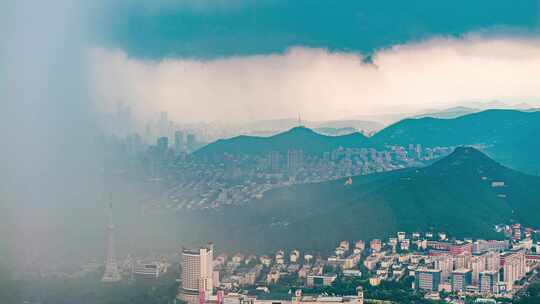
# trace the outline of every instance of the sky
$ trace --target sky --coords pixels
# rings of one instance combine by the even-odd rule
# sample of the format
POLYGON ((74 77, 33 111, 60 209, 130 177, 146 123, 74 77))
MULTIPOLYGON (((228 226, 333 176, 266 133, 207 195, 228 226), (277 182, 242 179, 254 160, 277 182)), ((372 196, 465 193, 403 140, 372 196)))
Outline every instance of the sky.
POLYGON ((102 111, 112 111, 119 102, 129 104, 140 119, 147 119, 159 111, 167 111, 176 122, 237 122, 301 116, 311 120, 345 119, 354 116, 445 107, 472 101, 502 101, 512 103, 528 102, 534 105, 540 98, 537 88, 539 84, 539 1, 427 1, 423 0, 401 1, 289 1, 270 0, 172 1, 161 0, 150 3, 139 1, 119 1, 116 5, 101 7, 93 41, 87 52, 94 101, 102 111))

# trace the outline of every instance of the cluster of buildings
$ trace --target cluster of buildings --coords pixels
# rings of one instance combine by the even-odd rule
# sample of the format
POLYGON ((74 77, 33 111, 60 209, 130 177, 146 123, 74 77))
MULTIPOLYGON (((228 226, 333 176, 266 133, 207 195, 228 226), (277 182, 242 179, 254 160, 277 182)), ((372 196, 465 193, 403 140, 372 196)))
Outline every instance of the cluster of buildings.
POLYGON ((411 289, 433 299, 439 299, 441 292, 458 297, 468 296, 483 297, 511 297, 524 286, 523 282, 535 279, 531 272, 540 266, 540 255, 536 254, 536 248, 540 249, 540 243, 532 243, 529 238, 514 239, 518 225, 513 225, 510 239, 500 240, 461 240, 449 239, 445 233, 412 233, 400 232, 386 240, 373 239, 368 242, 361 240, 352 242, 344 240, 326 257, 308 252, 278 250, 272 255, 246 255, 239 253, 229 256, 223 252, 213 259, 213 247, 209 245, 196 250, 182 250, 182 283, 177 297, 191 304, 217 302, 229 297, 229 303, 261 303, 270 301, 272 288, 285 286, 296 292, 287 299, 272 299, 271 303, 318 302, 334 301, 346 302, 363 300, 363 289, 358 289, 359 294, 348 297, 337 297, 333 300, 323 296, 306 296, 300 291, 329 286, 345 277, 356 278, 366 281, 375 288, 384 281, 400 281, 406 278, 414 278, 411 289), (268 295, 262 298, 250 292, 254 290, 268 295))
MULTIPOLYGON (((342 240, 328 256, 295 250, 277 250, 274 255, 245 255, 239 252, 230 257, 225 252, 215 257, 212 243, 196 249, 182 249, 180 257, 181 275, 177 298, 189 304, 221 303, 240 304, 266 304, 275 303, 286 304, 314 302, 319 303, 343 303, 360 304, 364 302, 362 281, 375 288, 383 281, 400 281, 406 278, 415 278, 410 289, 420 292, 430 299, 438 299, 442 292, 457 296, 512 297, 528 283, 536 278, 536 270, 540 265, 540 242, 534 243, 532 238, 537 238, 538 232, 517 224, 495 227, 509 237, 504 240, 461 240, 451 239, 443 232, 412 233, 400 232, 384 241, 380 239, 350 241, 342 240), (355 295, 334 296, 320 295, 302 295, 302 289, 323 288, 347 277, 359 279, 355 295), (272 298, 271 289, 283 287, 296 292, 284 300, 272 298), (264 297, 248 292, 255 290, 269 295, 264 297)), ((102 281, 107 283, 119 281, 126 278, 151 280, 157 279, 171 267, 166 258, 137 260, 130 258, 118 261, 114 253, 114 225, 112 219, 112 204, 110 204, 109 215, 107 256, 102 281)), ((95 269, 97 264, 89 267, 95 269)))
MULTIPOLYGON (((420 245, 427 250, 423 263, 414 268, 410 269, 415 278, 414 289, 427 291, 429 295, 437 295, 441 292, 453 293, 463 295, 475 295, 505 297, 510 297, 523 287, 523 280, 527 280, 527 274, 539 266, 540 257, 535 249, 540 248, 540 244, 534 244, 530 238, 517 239, 513 237, 509 240, 500 240, 454 241, 432 240, 420 245)), ((513 225, 517 228, 521 225, 513 225)))
MULTIPOLYGON (((311 269, 322 267, 320 262, 316 262, 312 256, 308 254, 301 256, 299 251, 293 249, 286 258, 284 251, 278 251, 273 258, 265 255, 258 258, 252 255, 247 256, 237 253, 229 259, 226 254, 222 254, 213 259, 213 253, 214 249, 212 243, 195 250, 189 249, 183 249, 181 255, 182 272, 180 285, 178 291, 177 298, 189 304, 220 303, 227 303, 268 304, 272 303, 287 304, 322 304, 339 303, 364 304, 363 288, 358 286, 356 295, 342 296, 310 295, 304 295, 301 289, 297 289, 289 299, 262 299, 244 292, 234 287, 257 285, 261 278, 264 283, 256 289, 268 293, 268 287, 278 283, 281 271, 290 271, 291 265, 299 265, 293 271, 299 272, 306 266, 312 264, 311 269), (226 279, 220 281, 221 272, 229 274, 226 279), (239 267, 247 270, 238 272, 239 267)), ((318 271, 307 271, 305 277, 309 285, 329 285, 336 279, 336 275, 323 275, 318 271)))
MULTIPOLYGON (((294 184, 314 183, 373 173, 393 170, 412 166, 416 166, 451 153, 452 148, 423 148, 419 145, 410 145, 409 149, 402 147, 390 147, 389 150, 381 151, 370 148, 340 148, 333 151, 326 152, 319 156, 305 154, 302 150, 290 150, 285 153, 274 151, 262 156, 238 154, 230 154, 224 155, 217 160, 211 160, 192 157, 182 157, 172 158, 166 162, 165 168, 154 168, 156 162, 147 162, 152 168, 147 170, 152 178, 159 176, 167 178, 172 185, 169 189, 165 206, 169 208, 195 210, 214 209, 226 206, 240 206, 262 197, 267 190, 294 184)), ((351 178, 350 183, 355 182, 351 178)))

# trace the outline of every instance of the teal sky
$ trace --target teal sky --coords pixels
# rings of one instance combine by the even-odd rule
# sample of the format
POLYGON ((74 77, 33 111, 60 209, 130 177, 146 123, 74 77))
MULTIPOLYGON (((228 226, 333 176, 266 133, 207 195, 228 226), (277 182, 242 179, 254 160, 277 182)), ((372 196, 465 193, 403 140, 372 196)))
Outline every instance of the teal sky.
POLYGON ((280 53, 292 46, 320 47, 333 51, 348 51, 366 54, 388 46, 426 39, 435 36, 457 36, 476 31, 484 31, 532 33, 538 30, 539 0, 506 1, 502 0, 455 0, 451 1, 417 0, 400 1, 390 0, 363 1, 335 0, 296 0, 292 1, 270 0, 247 1, 237 0, 183 0, 177 1, 157 0, 150 4, 139 1, 121 1, 112 6, 108 6, 98 21, 97 43, 105 47, 123 49, 130 57, 145 58, 182 57, 207 58, 275 53, 280 53))

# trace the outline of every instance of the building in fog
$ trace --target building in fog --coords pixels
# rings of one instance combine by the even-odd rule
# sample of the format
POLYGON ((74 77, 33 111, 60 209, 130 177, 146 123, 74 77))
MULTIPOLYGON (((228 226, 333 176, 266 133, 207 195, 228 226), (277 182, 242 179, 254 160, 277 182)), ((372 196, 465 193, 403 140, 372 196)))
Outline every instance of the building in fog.
POLYGON ((196 146, 196 138, 194 134, 190 133, 191 134, 187 134, 186 140, 186 144, 187 148, 190 152, 193 152, 195 150, 196 146))
POLYGON ((160 153, 164 153, 167 151, 168 147, 168 137, 164 136, 163 137, 159 137, 157 140, 157 148, 160 153))
POLYGON ((179 153, 183 151, 184 143, 184 135, 182 131, 176 131, 174 135, 174 149, 176 153, 179 153))
POLYGON ((279 171, 280 169, 280 155, 278 151, 271 151, 269 154, 269 169, 274 173, 279 171))
POLYGON ((134 264, 132 273, 134 279, 156 279, 160 277, 165 271, 166 273, 166 269, 160 262, 154 261, 152 262, 139 262, 134 264))
POLYGON ((190 304, 195 304, 199 303, 199 298, 206 298, 212 294, 213 287, 213 244, 208 244, 208 245, 195 250, 191 249, 183 249, 181 258, 182 270, 181 278, 182 282, 178 293, 177 298, 190 304))
POLYGON ((294 174, 295 173, 302 167, 303 161, 303 151, 301 150, 289 150, 287 156, 287 168, 289 172, 294 174))

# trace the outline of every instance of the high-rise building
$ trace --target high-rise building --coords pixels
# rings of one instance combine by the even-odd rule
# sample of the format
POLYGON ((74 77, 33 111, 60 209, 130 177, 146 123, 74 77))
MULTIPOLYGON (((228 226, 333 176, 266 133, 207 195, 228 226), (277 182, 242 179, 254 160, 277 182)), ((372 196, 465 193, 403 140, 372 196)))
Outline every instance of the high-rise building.
POLYGON ((437 291, 441 282, 441 270, 434 269, 418 268, 415 273, 415 289, 420 290, 433 291, 437 291))
POLYGON ((196 138, 194 134, 190 133, 191 134, 187 134, 186 140, 186 144, 187 148, 190 152, 194 151, 196 147, 196 138))
POLYGON ((167 151, 168 147, 168 137, 164 136, 157 138, 157 146, 158 150, 160 153, 164 153, 167 151))
POLYGON ((468 253, 461 253, 463 254, 454 255, 454 268, 457 269, 463 269, 463 268, 467 269, 471 268, 471 263, 472 255, 468 253))
POLYGON ((178 293, 177 298, 186 302, 189 304, 197 304, 200 299, 204 299, 212 294, 213 287, 213 246, 211 243, 206 246, 202 247, 197 250, 187 249, 182 249, 182 257, 181 261, 182 265, 182 283, 178 293))
POLYGON ((269 167, 272 172, 278 172, 280 168, 280 155, 278 151, 271 151, 269 154, 269 167))
POLYGON ((107 249, 107 254, 105 266, 105 270, 104 274, 102 278, 102 282, 116 282, 121 280, 121 276, 118 269, 118 265, 116 261, 115 255, 114 236, 114 231, 115 227, 113 223, 112 212, 112 196, 111 194, 109 205, 109 222, 107 232, 108 236, 107 249))
POLYGON ((434 268, 440 270, 441 270, 441 280, 443 281, 447 281, 453 269, 453 259, 451 255, 447 254, 444 254, 434 257, 434 268))
POLYGON ((486 254, 483 254, 479 255, 474 255, 471 257, 471 261, 470 266, 471 264, 472 278, 472 285, 478 285, 480 273, 486 270, 487 259, 487 255, 486 254))
POLYGON ((301 150, 289 150, 287 156, 287 169, 292 173, 296 173, 301 167, 303 163, 303 151, 301 150))
POLYGON ((174 138, 174 148, 176 153, 178 153, 182 151, 183 150, 184 142, 184 136, 183 132, 178 130, 179 131, 175 131, 174 138))
POLYGON ((158 136, 168 136, 169 132, 168 133, 169 123, 168 114, 165 110, 160 113, 160 117, 158 123, 158 132, 159 132, 158 136))
POLYGON ((487 294, 492 294, 496 292, 496 287, 499 281, 499 272, 497 271, 484 271, 479 273, 479 289, 480 293, 487 294))
POLYGON ((486 256, 486 270, 489 271, 496 271, 498 272, 500 268, 500 253, 497 251, 489 251, 485 254, 486 256))
POLYGON ((467 286, 471 285, 472 279, 472 277, 471 270, 467 269, 458 269, 454 271, 453 271, 451 275, 451 281, 452 291, 457 292, 465 291, 467 287, 467 286))
POLYGON ((525 255, 523 251, 514 251, 504 255, 502 258, 504 259, 503 264, 504 282, 505 282, 508 290, 512 290, 514 283, 522 278, 526 273, 526 264, 525 255))

